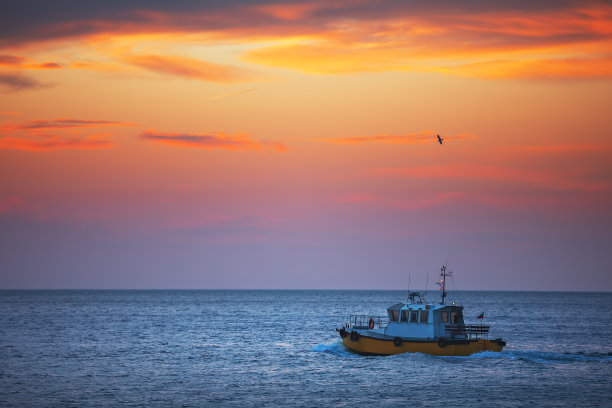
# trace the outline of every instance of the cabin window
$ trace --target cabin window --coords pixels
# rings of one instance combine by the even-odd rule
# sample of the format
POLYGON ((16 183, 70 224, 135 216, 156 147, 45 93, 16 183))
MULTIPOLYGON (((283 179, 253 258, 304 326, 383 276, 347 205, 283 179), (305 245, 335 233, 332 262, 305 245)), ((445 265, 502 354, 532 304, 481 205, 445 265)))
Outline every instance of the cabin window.
POLYGON ((446 323, 444 322, 448 322, 448 311, 442 311, 441 314, 441 322, 446 323))
POLYGON ((408 322, 408 311, 404 310, 402 310, 401 313, 401 322, 408 322))
POLYGON ((421 310, 420 315, 420 323, 427 323, 428 321, 428 311, 424 310, 421 310))
POLYGON ((410 322, 418 322, 418 311, 414 310, 410 312, 410 322))
POLYGON ((458 316, 457 312, 451 312, 451 324, 457 324, 458 322, 458 316))
POLYGON ((399 317, 399 311, 397 310, 389 310, 388 312, 390 321, 392 321, 397 322, 399 317))

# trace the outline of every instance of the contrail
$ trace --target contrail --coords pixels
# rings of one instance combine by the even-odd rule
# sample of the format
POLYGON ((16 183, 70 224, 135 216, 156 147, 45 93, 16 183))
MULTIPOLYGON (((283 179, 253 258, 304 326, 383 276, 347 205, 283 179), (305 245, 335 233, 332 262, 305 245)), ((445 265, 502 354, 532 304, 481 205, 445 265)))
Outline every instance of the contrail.
POLYGON ((232 96, 249 92, 259 89, 257 88, 250 88, 248 89, 242 90, 234 92, 218 95, 217 95, 204 100, 207 101, 209 101, 225 97, 232 96))

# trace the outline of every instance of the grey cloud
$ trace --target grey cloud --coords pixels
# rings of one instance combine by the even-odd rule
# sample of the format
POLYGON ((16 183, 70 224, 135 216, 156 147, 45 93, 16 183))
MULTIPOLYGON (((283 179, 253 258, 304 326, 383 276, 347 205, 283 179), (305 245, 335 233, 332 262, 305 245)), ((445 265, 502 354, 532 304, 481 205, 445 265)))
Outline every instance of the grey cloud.
POLYGON ((331 19, 351 19, 366 20, 390 17, 439 18, 455 14, 477 14, 489 12, 515 12, 531 13, 561 11, 608 4, 597 0, 542 0, 538 1, 516 0, 469 0, 458 2, 454 0, 438 0, 426 1, 410 0, 404 1, 394 0, 370 2, 331 2, 313 10, 306 20, 285 20, 255 11, 256 6, 286 5, 309 3, 302 0, 280 2, 267 0, 205 1, 190 0, 169 2, 158 0, 144 2, 135 0, 110 0, 102 2, 90 2, 77 0, 38 1, 4 0, 0 17, 0 46, 10 44, 107 32, 146 32, 151 30, 204 31, 215 29, 274 27, 287 30, 303 27, 324 26, 331 19))
POLYGON ((24 90, 41 88, 47 86, 49 86, 31 77, 26 76, 22 74, 6 73, 0 73, 0 85, 6 92, 20 91, 24 90))

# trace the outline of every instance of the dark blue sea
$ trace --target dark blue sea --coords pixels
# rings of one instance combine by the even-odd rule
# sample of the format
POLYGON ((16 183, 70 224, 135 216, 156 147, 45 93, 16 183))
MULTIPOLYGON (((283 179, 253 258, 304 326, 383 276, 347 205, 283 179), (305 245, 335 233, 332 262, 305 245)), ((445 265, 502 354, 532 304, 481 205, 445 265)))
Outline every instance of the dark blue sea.
POLYGON ((335 329, 343 324, 351 313, 385 314, 385 307, 405 299, 406 293, 397 291, 0 291, 0 406, 56 407, 113 406, 255 407, 280 406, 414 407, 567 406, 612 407, 612 293, 451 292, 451 299, 465 306, 466 321, 475 323, 477 315, 485 311, 485 324, 491 324, 491 337, 502 337, 508 344, 502 353, 481 353, 466 357, 439 357, 420 354, 405 354, 383 357, 355 355, 343 349, 335 329))

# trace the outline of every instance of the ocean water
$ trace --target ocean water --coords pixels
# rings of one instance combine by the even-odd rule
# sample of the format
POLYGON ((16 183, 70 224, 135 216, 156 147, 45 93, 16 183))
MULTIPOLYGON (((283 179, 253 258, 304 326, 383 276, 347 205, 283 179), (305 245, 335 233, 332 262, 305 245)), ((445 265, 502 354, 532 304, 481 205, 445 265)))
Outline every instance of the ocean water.
POLYGON ((439 357, 420 354, 405 354, 382 357, 356 355, 344 349, 334 328, 342 325, 351 313, 385 314, 385 307, 405 299, 405 291, 226 291, 0 291, 0 406, 60 407, 77 406, 218 406, 243 407, 290 406, 294 407, 339 406, 416 407, 551 406, 612 407, 612 293, 462 292, 451 292, 450 299, 464 305, 465 322, 476 322, 476 316, 485 311, 485 324, 491 324, 491 338, 502 337, 508 344, 502 353, 481 353, 466 357, 439 357))

